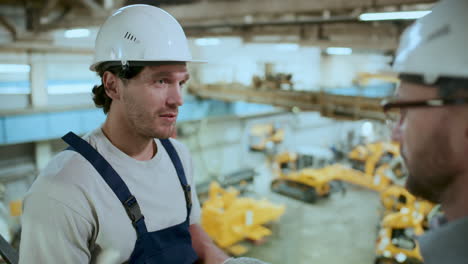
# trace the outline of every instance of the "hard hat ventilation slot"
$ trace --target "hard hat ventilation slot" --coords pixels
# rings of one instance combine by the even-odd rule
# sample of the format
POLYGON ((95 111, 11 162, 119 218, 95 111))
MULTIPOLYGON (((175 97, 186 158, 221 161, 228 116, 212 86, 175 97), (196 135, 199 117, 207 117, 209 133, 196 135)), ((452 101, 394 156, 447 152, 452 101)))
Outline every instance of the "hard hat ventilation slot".
POLYGON ((124 37, 124 38, 132 41, 137 42, 136 36, 135 38, 131 33, 127 32, 126 33, 124 37))

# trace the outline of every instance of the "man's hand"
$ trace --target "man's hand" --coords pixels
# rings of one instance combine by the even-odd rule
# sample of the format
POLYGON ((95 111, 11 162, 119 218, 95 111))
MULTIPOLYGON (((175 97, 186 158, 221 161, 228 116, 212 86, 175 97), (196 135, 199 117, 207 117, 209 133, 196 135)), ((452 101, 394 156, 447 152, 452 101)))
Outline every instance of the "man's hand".
POLYGON ((220 264, 230 257, 216 246, 205 231, 202 228, 199 224, 192 224, 189 229, 192 237, 192 245, 197 254, 204 264, 220 264))
POLYGON ((242 258, 230 258, 223 262, 222 264, 269 264, 269 263, 261 261, 257 259, 244 257, 240 257, 242 258))

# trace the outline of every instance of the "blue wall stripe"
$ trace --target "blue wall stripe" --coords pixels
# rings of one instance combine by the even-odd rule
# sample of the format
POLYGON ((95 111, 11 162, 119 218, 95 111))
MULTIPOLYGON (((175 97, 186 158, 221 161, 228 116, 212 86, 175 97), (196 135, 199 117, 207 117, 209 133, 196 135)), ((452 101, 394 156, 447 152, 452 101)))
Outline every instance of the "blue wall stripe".
MULTIPOLYGON (((6 116, 0 117, 0 144, 10 144, 21 143, 60 138, 70 130, 78 134, 84 134, 97 128, 102 125, 105 120, 106 116, 101 109, 96 108, 94 109, 75 110, 63 112, 45 113, 6 116)), ((242 102, 229 103, 215 100, 207 100, 203 101, 195 100, 189 100, 180 108, 178 121, 196 120, 208 117, 230 115, 241 115, 259 113, 275 109, 272 106, 246 103, 242 102)))

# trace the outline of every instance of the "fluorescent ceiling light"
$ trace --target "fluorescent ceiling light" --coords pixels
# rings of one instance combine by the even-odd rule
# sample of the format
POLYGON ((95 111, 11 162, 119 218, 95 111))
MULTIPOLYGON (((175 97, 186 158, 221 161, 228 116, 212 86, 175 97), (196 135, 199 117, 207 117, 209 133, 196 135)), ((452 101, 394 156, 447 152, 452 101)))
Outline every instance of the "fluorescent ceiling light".
POLYGON ((30 72, 30 66, 26 64, 0 64, 0 73, 26 73, 30 72))
POLYGON ((84 38, 89 36, 90 35, 90 31, 88 29, 80 28, 81 29, 76 29, 66 30, 64 34, 66 38, 84 38))
POLYGON ((221 41, 217 38, 199 38, 195 40, 195 44, 199 46, 212 46, 219 45, 221 41))
POLYGON ((326 49, 326 53, 329 55, 348 55, 352 54, 352 50, 351 48, 343 47, 330 47, 326 49))
POLYGON ((364 13, 359 16, 359 19, 363 21, 369 21, 388 20, 400 20, 417 19, 422 17, 432 12, 430 11, 403 11, 401 12, 392 12, 370 13, 364 13))
POLYGON ((294 43, 283 43, 281 44, 276 44, 275 48, 278 50, 285 51, 295 51, 299 49, 299 45, 294 43))

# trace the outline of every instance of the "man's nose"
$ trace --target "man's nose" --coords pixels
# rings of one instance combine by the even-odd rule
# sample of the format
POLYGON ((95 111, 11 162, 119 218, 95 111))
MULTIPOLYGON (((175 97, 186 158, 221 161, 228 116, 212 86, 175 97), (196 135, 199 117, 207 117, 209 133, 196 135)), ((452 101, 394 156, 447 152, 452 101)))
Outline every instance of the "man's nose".
POLYGON ((180 106, 183 104, 183 100, 182 93, 181 85, 177 84, 174 84, 174 86, 170 87, 168 94, 167 103, 172 106, 180 106))

